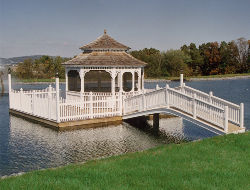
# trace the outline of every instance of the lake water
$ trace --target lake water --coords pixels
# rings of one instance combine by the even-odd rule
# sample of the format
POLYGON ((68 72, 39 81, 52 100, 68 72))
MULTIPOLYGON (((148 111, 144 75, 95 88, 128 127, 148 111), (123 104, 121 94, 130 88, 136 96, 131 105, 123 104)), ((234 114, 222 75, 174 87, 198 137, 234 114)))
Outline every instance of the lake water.
MULTIPOLYGON (((194 140, 214 136, 214 134, 180 118, 161 119, 160 124, 161 136, 156 136, 146 131, 143 131, 126 123, 115 126, 111 126, 100 128, 86 129, 71 131, 58 132, 13 116, 9 116, 8 107, 8 94, 0 97, 0 176, 9 175, 13 173, 24 172, 38 169, 47 168, 65 165, 70 163, 83 162, 88 160, 131 152, 140 151, 164 144, 174 142, 180 142, 184 140, 194 140)), ((238 104, 242 102, 245 104, 245 125, 248 131, 250 128, 250 79, 242 79, 238 80, 199 81, 185 83, 188 85, 206 92, 213 91, 215 95, 238 104)), ((14 85, 14 88, 35 89, 39 89, 47 87, 47 85, 14 85)), ((154 88, 157 83, 145 83, 146 88, 154 88)), ((171 87, 177 86, 178 82, 170 82, 171 87)), ((159 85, 161 87, 165 86, 165 83, 160 82, 159 85)), ((60 87, 64 90, 64 84, 60 87)))

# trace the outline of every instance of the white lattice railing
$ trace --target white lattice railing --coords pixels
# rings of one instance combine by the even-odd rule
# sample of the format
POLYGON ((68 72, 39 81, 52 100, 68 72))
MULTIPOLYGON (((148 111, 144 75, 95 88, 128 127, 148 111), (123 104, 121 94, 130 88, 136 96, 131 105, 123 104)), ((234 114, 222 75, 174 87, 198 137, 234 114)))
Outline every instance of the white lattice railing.
MULTIPOLYGON (((157 108, 165 107, 168 108, 173 108, 180 111, 184 112, 189 115, 195 119, 199 118, 200 119, 213 124, 223 129, 227 132, 228 128, 228 123, 230 114, 229 109, 229 104, 225 105, 223 108, 212 102, 207 101, 205 98, 199 98, 204 94, 202 93, 197 96, 195 92, 193 95, 190 93, 184 93, 183 91, 170 88, 167 84, 166 88, 164 88, 143 94, 124 99, 124 115, 131 114, 135 112, 145 111, 157 108)), ((237 124, 241 127, 243 127, 243 121, 239 121, 237 124)), ((239 116, 236 116, 242 119, 244 119, 243 115, 239 116)), ((218 98, 213 98, 218 101, 218 98)), ((243 111, 240 112, 242 115, 243 111)))

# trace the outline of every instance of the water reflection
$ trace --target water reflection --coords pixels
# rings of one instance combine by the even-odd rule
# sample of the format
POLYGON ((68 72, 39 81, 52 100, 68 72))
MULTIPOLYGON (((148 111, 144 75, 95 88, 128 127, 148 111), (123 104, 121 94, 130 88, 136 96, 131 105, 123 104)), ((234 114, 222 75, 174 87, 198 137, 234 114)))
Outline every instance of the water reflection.
POLYGON ((121 125, 98 128, 61 132, 54 131, 50 129, 14 116, 10 116, 10 131, 8 152, 8 164, 0 168, 2 169, 1 176, 15 172, 26 171, 36 169, 52 167, 63 165, 76 162, 82 162, 87 160, 125 153, 143 150, 157 146, 163 143, 162 141, 135 128, 125 123, 121 125))

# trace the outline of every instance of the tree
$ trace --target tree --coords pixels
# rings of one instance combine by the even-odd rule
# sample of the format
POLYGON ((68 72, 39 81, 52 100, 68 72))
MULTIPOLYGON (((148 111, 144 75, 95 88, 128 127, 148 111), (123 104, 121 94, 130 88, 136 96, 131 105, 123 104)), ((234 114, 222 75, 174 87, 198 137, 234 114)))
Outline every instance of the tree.
POLYGON ((58 72, 60 78, 64 78, 65 76, 65 69, 62 65, 62 63, 70 59, 66 58, 63 58, 59 56, 55 57, 55 58, 47 56, 42 56, 42 57, 33 61, 30 59, 25 59, 23 63, 19 63, 17 67, 16 74, 19 78, 52 78, 54 77, 56 72, 58 72))
POLYGON ((238 49, 238 54, 237 58, 240 65, 240 72, 243 73, 241 72, 246 72, 248 69, 248 65, 247 61, 248 57, 248 46, 249 48, 248 41, 246 39, 241 37, 242 38, 237 39, 235 43, 237 45, 238 49))
POLYGON ((190 43, 190 45, 188 46, 185 45, 181 47, 181 49, 185 54, 190 56, 191 57, 191 61, 187 63, 190 68, 191 68, 192 74, 193 75, 197 75, 201 73, 201 68, 203 64, 203 58, 200 53, 199 49, 197 49, 195 44, 194 43, 190 43))
POLYGON ((201 68, 203 75, 218 74, 220 74, 219 65, 221 61, 221 58, 219 50, 219 44, 216 42, 211 42, 213 43, 202 44, 199 48, 200 51, 202 56, 203 56, 204 62, 201 68))
POLYGON ((131 55, 138 59, 143 61, 147 63, 146 67, 145 68, 145 76, 150 77, 157 77, 162 76, 162 55, 159 50, 158 50, 154 48, 147 49, 149 48, 144 48, 143 50, 135 51, 130 52, 131 55))
POLYGON ((250 40, 248 40, 248 58, 247 62, 248 66, 248 72, 250 72, 250 40))
POLYGON ((239 66, 237 58, 238 53, 238 49, 235 43, 232 41, 233 42, 225 43, 227 42, 222 42, 220 47, 221 61, 220 68, 222 72, 222 74, 230 74, 237 73, 239 69, 239 66))
POLYGON ((190 75, 191 71, 188 66, 187 63, 191 61, 191 57, 190 56, 185 54, 183 51, 179 50, 170 50, 163 53, 163 62, 165 70, 167 71, 170 76, 178 76, 182 73, 188 76, 190 75))
POLYGON ((25 59, 24 62, 22 62, 18 63, 17 71, 15 72, 17 72, 17 76, 20 78, 32 78, 33 76, 33 66, 32 59, 25 59))

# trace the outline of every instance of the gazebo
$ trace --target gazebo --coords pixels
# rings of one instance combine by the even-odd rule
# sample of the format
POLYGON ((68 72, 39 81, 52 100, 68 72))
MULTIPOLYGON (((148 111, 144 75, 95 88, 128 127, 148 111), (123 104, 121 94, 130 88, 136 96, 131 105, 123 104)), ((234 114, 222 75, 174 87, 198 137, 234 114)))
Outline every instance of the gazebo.
POLYGON ((132 95, 141 93, 144 89, 144 67, 146 63, 135 58, 126 52, 130 49, 130 48, 118 42, 107 34, 106 30, 104 30, 104 34, 98 38, 94 41, 79 48, 84 51, 72 59, 62 64, 65 66, 66 90, 66 99, 74 97, 79 97, 86 93, 92 92, 95 93, 109 93, 114 94, 118 92, 122 93, 124 95, 132 95))
POLYGON ((19 91, 11 88, 11 73, 8 74, 9 92, 9 105, 10 113, 32 120, 43 123, 53 128, 60 129, 70 128, 76 126, 86 126, 112 122, 154 114, 153 128, 158 131, 159 127, 159 113, 163 112, 182 117, 201 126, 210 130, 216 130, 218 134, 222 133, 241 132, 245 132, 244 123, 244 103, 238 105, 214 96, 212 92, 208 94, 187 86, 183 82, 183 76, 181 73, 180 82, 180 86, 171 89, 167 83, 165 88, 160 88, 157 84, 156 89, 144 90, 144 67, 146 63, 136 59, 127 53, 130 48, 118 42, 106 34, 106 30, 104 30, 104 34, 96 40, 79 48, 84 51, 74 58, 64 63, 66 70, 66 98, 60 92, 58 74, 55 80, 55 90, 50 84, 47 89, 23 91, 22 87, 19 91))

